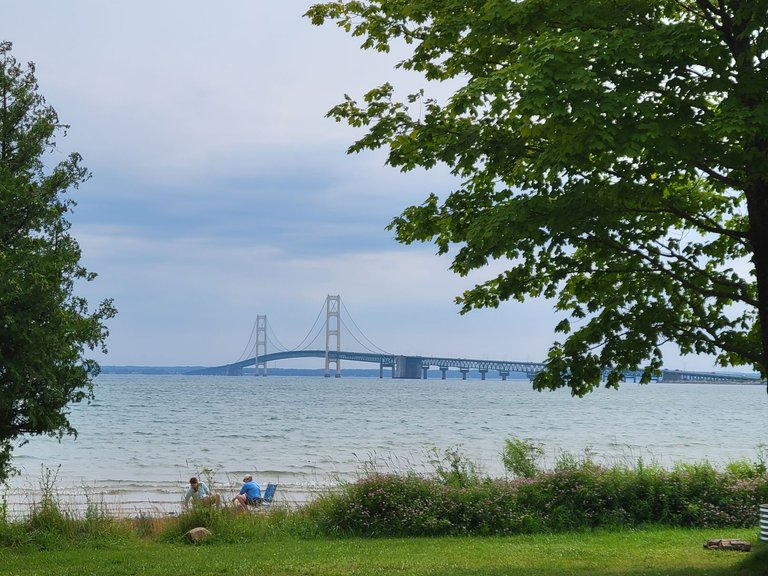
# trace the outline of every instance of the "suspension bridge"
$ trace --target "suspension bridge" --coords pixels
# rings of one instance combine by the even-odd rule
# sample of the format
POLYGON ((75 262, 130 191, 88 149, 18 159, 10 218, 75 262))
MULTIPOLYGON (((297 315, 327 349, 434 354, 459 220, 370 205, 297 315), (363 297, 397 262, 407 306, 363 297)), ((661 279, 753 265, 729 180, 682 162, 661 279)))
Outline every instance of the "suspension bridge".
MULTIPOLYGON (((344 305, 339 295, 328 295, 312 327, 302 341, 291 350, 283 346, 268 324, 266 315, 257 315, 248 343, 237 361, 224 365, 198 369, 188 373, 196 375, 219 375, 238 376, 243 375, 244 369, 253 367, 256 376, 268 374, 268 363, 300 358, 315 358, 324 359, 324 377, 341 377, 341 361, 378 364, 380 378, 384 377, 386 370, 392 378, 427 379, 430 370, 439 370, 442 379, 446 379, 449 371, 457 371, 465 381, 469 373, 477 373, 483 381, 489 372, 505 380, 512 374, 523 374, 531 380, 537 372, 544 369, 544 363, 534 362, 400 355, 385 351, 377 346, 361 331, 344 305), (352 339, 363 351, 344 351, 341 346, 342 328, 347 330, 343 333, 352 339), (325 345, 322 349, 316 344, 324 336, 325 345), (268 352, 268 344, 277 351, 268 352)), ((760 383, 759 378, 749 375, 709 372, 694 372, 675 370, 662 370, 657 380, 667 382, 709 382, 760 383)), ((627 371, 623 374, 627 380, 639 381, 642 371, 627 371)))

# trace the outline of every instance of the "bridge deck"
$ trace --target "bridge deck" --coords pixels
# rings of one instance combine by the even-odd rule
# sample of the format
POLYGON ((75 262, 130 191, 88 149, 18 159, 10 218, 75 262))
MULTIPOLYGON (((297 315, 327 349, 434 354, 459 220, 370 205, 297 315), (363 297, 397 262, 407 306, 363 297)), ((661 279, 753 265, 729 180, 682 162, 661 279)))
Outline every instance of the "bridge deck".
MULTIPOLYGON (((331 361, 349 361, 379 364, 380 368, 388 367, 393 369, 393 377, 410 378, 426 378, 426 371, 430 368, 436 368, 443 371, 443 378, 446 371, 452 369, 461 371, 464 378, 469 371, 479 371, 483 379, 488 371, 497 372, 504 378, 511 373, 523 373, 531 377, 536 373, 544 369, 545 363, 495 360, 410 356, 339 351, 329 351, 328 356, 331 361)), ((694 372, 674 370, 663 370, 659 381, 696 382, 732 382, 759 383, 761 379, 755 376, 709 372, 694 372)), ((325 358, 326 350, 298 350, 272 353, 259 356, 259 364, 295 358, 325 358)), ((203 375, 240 375, 243 368, 255 365, 257 358, 253 357, 235 363, 196 370, 189 373, 203 375)), ((625 376, 628 380, 639 379, 642 371, 626 371, 625 376)))

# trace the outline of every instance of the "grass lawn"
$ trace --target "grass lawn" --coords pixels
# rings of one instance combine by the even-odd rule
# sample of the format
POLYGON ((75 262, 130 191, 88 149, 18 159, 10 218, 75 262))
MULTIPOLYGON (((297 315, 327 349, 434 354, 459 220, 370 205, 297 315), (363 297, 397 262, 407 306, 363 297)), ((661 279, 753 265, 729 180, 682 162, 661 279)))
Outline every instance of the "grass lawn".
POLYGON ((205 545, 165 544, 135 539, 120 543, 76 545, 48 551, 9 549, 0 549, 0 574, 17 576, 88 575, 196 576, 297 575, 370 575, 385 574, 433 576, 444 575, 498 576, 517 575, 547 576, 562 575, 740 575, 745 576, 768 575, 768 547, 759 544, 756 529, 730 529, 722 533, 711 530, 648 529, 630 531, 499 537, 307 540, 289 539, 230 544, 212 542, 205 545), (703 545, 709 538, 738 538, 750 541, 759 549, 759 554, 703 550, 703 545))

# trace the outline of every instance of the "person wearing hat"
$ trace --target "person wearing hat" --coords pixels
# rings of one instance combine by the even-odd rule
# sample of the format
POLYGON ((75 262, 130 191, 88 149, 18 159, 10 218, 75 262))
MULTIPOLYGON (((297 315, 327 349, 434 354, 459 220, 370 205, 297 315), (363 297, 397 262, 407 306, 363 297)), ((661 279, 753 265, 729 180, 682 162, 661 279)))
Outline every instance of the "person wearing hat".
POLYGON ((244 483, 239 493, 234 497, 233 501, 238 503, 243 509, 246 509, 248 505, 258 505, 262 503, 261 491, 259 486, 253 479, 252 475, 248 474, 243 479, 244 483))

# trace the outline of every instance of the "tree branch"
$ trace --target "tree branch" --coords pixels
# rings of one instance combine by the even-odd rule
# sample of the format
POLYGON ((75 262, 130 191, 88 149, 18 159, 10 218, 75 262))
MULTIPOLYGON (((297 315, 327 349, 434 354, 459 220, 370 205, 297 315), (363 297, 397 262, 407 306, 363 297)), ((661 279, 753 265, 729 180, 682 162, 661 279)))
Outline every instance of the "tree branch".
POLYGON ((596 243, 605 246, 613 251, 630 254, 638 257, 650 265, 650 269, 671 278, 685 288, 706 297, 718 298, 726 298, 745 303, 753 307, 757 307, 758 301, 751 297, 742 285, 723 278, 717 279, 718 283, 728 288, 728 291, 703 288, 691 281, 691 276, 704 277, 709 285, 713 282, 712 275, 703 271, 691 261, 680 254, 670 251, 665 255, 660 249, 652 250, 650 246, 646 246, 647 252, 630 248, 625 244, 597 236, 593 233, 588 233, 586 236, 596 243), (677 261, 693 273, 682 275, 664 266, 661 261, 664 259, 677 261), (651 251, 655 252, 656 259, 651 256, 651 251))

